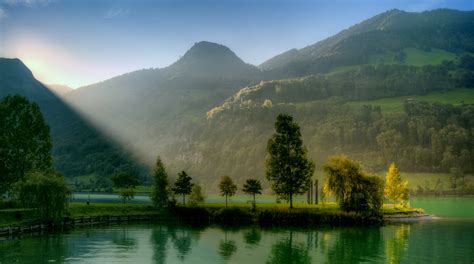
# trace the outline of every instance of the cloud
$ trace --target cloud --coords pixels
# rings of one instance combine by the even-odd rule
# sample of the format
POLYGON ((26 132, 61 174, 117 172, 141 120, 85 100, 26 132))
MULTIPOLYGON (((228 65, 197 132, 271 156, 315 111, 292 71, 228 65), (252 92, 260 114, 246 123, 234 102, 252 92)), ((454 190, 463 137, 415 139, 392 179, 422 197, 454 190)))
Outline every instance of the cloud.
POLYGON ((112 18, 122 16, 124 16, 130 13, 130 9, 128 8, 113 8, 109 10, 108 10, 105 15, 105 18, 112 18))
POLYGON ((3 3, 10 6, 24 6, 31 7, 36 5, 40 5, 45 6, 55 1, 53 0, 3 0, 2 3, 3 3))
POLYGON ((5 9, 0 8, 0 21, 8 17, 7 13, 5 9))

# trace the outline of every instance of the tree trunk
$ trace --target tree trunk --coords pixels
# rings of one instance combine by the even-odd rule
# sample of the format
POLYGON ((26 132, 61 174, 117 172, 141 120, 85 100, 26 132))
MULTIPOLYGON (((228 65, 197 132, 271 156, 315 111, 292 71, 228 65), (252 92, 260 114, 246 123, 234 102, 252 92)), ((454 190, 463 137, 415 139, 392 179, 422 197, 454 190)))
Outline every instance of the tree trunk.
POLYGON ((292 192, 290 195, 290 209, 294 208, 293 207, 292 192))
POLYGON ((256 196, 254 193, 253 196, 254 200, 253 198, 254 202, 253 200, 254 209, 256 206, 256 196))
POLYGON ((183 205, 185 205, 185 194, 183 194, 183 205))
POLYGON ((227 207, 227 203, 228 205, 227 198, 227 194, 225 195, 226 199, 226 209, 227 207))

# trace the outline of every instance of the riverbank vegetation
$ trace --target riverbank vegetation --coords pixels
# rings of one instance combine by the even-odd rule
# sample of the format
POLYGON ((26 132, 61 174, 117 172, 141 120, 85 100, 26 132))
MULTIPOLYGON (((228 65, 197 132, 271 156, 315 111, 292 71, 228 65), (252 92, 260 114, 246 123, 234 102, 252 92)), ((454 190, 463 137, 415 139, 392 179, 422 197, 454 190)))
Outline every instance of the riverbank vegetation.
MULTIPOLYGON (((6 214, 13 213, 14 217, 10 216, 6 218, 21 221, 31 219, 52 224, 62 221, 64 217, 104 215, 161 214, 199 223, 237 224, 256 223, 263 225, 304 226, 321 225, 374 224, 382 222, 384 185, 383 179, 364 172, 360 164, 343 155, 330 157, 323 167, 326 175, 323 191, 324 198, 331 194, 337 199, 337 206, 311 206, 312 199, 308 199, 309 207, 294 208, 293 196, 308 193, 308 197, 313 195, 313 185, 312 181, 315 165, 308 155, 308 149, 304 146, 299 124, 289 114, 279 114, 274 125, 275 131, 267 143, 266 175, 272 190, 278 201, 283 199, 290 207, 285 209, 283 204, 257 207, 256 194, 261 194, 262 188, 260 181, 249 178, 242 188, 235 183, 231 177, 223 175, 218 185, 221 195, 225 197, 225 207, 203 205, 204 196, 202 190, 184 170, 180 172, 176 181, 171 185, 163 162, 157 157, 155 168, 151 176, 153 184, 151 194, 152 206, 126 206, 126 201, 133 199, 136 187, 140 182, 133 170, 119 169, 111 179, 113 186, 118 189, 124 205, 121 209, 111 205, 91 206, 89 201, 84 205, 67 206, 70 190, 63 176, 52 169, 51 146, 48 126, 44 122, 37 106, 18 96, 8 97, 1 102, 6 111, 2 111, 1 127, 13 132, 2 136, 1 140, 7 147, 2 149, 1 154, 8 166, 2 166, 2 180, 7 183, 2 185, 2 194, 6 194, 16 207, 2 212, 6 214), (228 209, 228 198, 234 195, 238 189, 253 196, 251 210, 234 206, 228 209), (190 196, 190 207, 186 206, 186 195, 190 196), (183 196, 179 206, 175 195, 183 196), (25 137, 39 137, 30 142, 25 137), (25 149, 31 153, 23 156, 25 149)), ((394 163, 387 174, 386 198, 398 201, 407 201, 406 184, 393 169, 394 163)), ((318 186, 315 194, 318 196, 318 186)))

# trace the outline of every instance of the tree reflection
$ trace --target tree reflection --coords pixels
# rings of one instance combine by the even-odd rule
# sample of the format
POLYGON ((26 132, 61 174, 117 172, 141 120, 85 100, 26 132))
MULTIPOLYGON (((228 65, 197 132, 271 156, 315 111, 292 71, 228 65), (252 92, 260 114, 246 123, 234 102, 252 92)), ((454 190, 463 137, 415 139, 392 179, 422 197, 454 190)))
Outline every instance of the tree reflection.
POLYGON ((288 238, 282 239, 280 240, 272 246, 271 254, 266 263, 293 263, 297 264, 302 263, 311 263, 311 258, 308 251, 307 246, 304 245, 304 243, 294 242, 293 239, 293 232, 290 230, 288 238))
POLYGON ((381 246, 383 242, 383 238, 379 227, 374 227, 372 228, 348 228, 340 229, 339 235, 335 243, 328 251, 327 258, 328 256, 328 263, 356 263, 373 261, 374 258, 380 256, 381 246))
POLYGON ((220 256, 222 256, 223 259, 228 260, 229 260, 232 255, 234 254, 237 249, 236 242, 233 240, 228 240, 227 237, 227 231, 224 231, 224 240, 221 240, 219 245, 219 249, 218 252, 220 256))
POLYGON ((392 264, 400 263, 401 258, 408 247, 408 239, 410 231, 410 224, 400 224, 402 225, 392 226, 393 228, 389 229, 389 231, 395 231, 385 238, 385 254, 387 257, 387 263, 392 264))
POLYGON ((167 228, 161 225, 152 230, 152 234, 151 238, 153 247, 153 259, 155 262, 160 264, 165 263, 166 257, 166 247, 168 240, 169 234, 168 236, 167 228))
POLYGON ((118 246, 119 246, 120 249, 122 249, 126 251, 136 248, 136 241, 135 239, 130 237, 127 229, 123 229, 122 232, 114 232, 113 235, 112 239, 112 243, 118 246))
POLYGON ((246 232, 243 233, 243 237, 246 244, 251 245, 258 245, 261 239, 261 231, 258 229, 254 227, 251 228, 251 229, 246 232))

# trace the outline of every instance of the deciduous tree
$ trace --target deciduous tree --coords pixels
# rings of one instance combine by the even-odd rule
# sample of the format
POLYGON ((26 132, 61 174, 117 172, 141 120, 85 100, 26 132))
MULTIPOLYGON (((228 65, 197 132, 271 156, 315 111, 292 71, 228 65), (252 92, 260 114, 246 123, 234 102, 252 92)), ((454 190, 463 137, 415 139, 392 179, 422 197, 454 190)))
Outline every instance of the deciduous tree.
POLYGON ((226 208, 228 204, 228 196, 233 196, 235 193, 237 189, 237 186, 233 183, 232 179, 228 176, 223 176, 219 184, 220 191, 222 196, 225 196, 226 200, 226 208))
POLYGON ((181 194, 183 199, 183 205, 185 205, 185 195, 190 194, 192 190, 193 184, 194 183, 191 183, 192 178, 184 171, 182 171, 178 174, 178 178, 174 185, 173 192, 176 194, 181 194))

